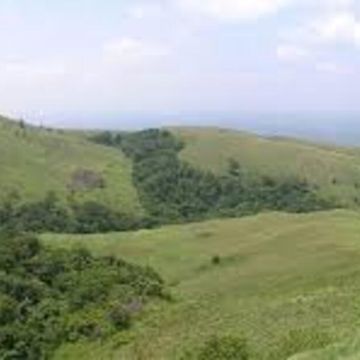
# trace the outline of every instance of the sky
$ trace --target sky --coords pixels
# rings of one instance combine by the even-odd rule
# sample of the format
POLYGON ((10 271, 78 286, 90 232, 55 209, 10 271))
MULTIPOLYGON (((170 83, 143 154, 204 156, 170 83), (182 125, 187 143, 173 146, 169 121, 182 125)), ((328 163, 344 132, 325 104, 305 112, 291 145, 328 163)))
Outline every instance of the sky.
POLYGON ((203 121, 218 114, 284 113, 360 113, 360 0, 103 0, 63 0, 59 1, 39 0, 0 0, 0 113, 37 122, 68 126, 100 127, 105 118, 116 126, 129 126, 137 119, 194 118, 201 113, 203 121))

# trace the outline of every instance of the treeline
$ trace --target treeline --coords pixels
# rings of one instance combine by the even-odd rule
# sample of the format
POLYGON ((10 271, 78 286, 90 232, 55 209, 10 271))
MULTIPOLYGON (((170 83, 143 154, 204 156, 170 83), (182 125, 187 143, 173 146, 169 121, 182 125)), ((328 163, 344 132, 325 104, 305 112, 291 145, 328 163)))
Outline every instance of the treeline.
POLYGON ((0 208, 0 228, 4 228, 9 230, 20 232, 36 232, 79 233, 102 233, 112 231, 124 231, 153 226, 151 220, 146 217, 137 217, 116 211, 104 205, 94 201, 88 201, 83 203, 71 202, 65 205, 58 198, 55 193, 49 192, 42 200, 31 202, 22 202, 20 198, 16 195, 10 195, 0 208))
POLYGON ((181 160, 178 155, 181 150, 185 145, 172 135, 169 131, 153 129, 134 133, 121 133, 115 134, 108 132, 97 135, 94 139, 98 143, 121 148, 125 154, 133 160, 133 179, 140 195, 141 202, 156 223, 164 223, 182 221, 192 221, 217 216, 239 216, 256 213, 263 210, 278 210, 290 212, 309 212, 329 208, 331 204, 319 198, 309 184, 305 181, 293 178, 280 181, 268 177, 248 176, 247 172, 235 160, 229 159, 228 170, 226 174, 218 176, 210 172, 200 170, 181 160))
POLYGON ((118 331, 126 330, 131 326, 136 316, 150 300, 167 298, 162 280, 153 270, 133 265, 112 257, 94 257, 85 249, 71 250, 54 250, 46 248, 34 237, 4 233, 0 233, 0 359, 14 360, 19 359, 37 360, 49 358, 52 352, 62 343, 73 342, 83 339, 95 340, 104 338, 118 331))

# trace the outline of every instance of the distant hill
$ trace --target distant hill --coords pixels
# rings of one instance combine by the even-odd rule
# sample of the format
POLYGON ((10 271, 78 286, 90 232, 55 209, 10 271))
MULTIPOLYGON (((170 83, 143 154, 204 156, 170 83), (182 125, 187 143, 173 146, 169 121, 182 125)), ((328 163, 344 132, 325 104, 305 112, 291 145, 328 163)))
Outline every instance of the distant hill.
POLYGON ((355 207, 360 203, 360 150, 356 148, 349 148, 320 144, 283 137, 263 137, 244 132, 214 128, 171 128, 172 132, 187 144, 181 154, 182 159, 187 161, 195 166, 221 174, 227 169, 229 159, 235 159, 245 168, 256 174, 265 175, 278 178, 294 176, 300 179, 304 179, 317 186, 322 197, 336 200, 340 205, 355 207))
POLYGON ((136 189, 132 184, 131 173, 131 163, 119 150, 97 145, 87 140, 81 134, 69 133, 63 131, 37 128, 0 117, 0 199, 4 200, 10 193, 18 193, 22 201, 41 200, 49 190, 55 192, 65 203, 70 196, 79 201, 93 200, 106 205, 114 209, 132 213, 141 211, 141 206, 138 200, 136 189))

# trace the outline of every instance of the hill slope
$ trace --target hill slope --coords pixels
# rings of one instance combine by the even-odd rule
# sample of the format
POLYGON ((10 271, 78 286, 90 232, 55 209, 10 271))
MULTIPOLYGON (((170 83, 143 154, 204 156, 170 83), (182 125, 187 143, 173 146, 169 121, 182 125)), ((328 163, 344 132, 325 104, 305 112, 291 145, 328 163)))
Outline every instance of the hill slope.
POLYGON ((349 211, 333 211, 314 214, 294 215, 271 213, 241 219, 215 220, 202 223, 177 226, 168 226, 160 229, 99 236, 44 236, 43 240, 51 246, 68 247, 84 244, 95 253, 105 255, 118 255, 141 264, 149 264, 159 271, 171 285, 175 300, 171 305, 157 305, 141 321, 140 325, 126 338, 121 334, 108 343, 85 343, 66 346, 57 353, 56 359, 155 359, 179 359, 185 349, 195 347, 214 334, 246 335, 253 353, 252 359, 279 360, 335 342, 343 342, 352 337, 360 319, 358 296, 360 284, 360 268, 358 264, 360 255, 360 219, 357 213, 349 211), (220 258, 220 263, 216 265, 210 260, 217 254, 220 258), (118 344, 129 342, 124 348, 118 344))
POLYGON ((182 159, 187 161, 196 166, 222 174, 227 168, 229 159, 234 159, 247 169, 254 173, 280 178, 291 176, 295 176, 300 179, 306 179, 311 183, 319 186, 320 194, 327 199, 334 199, 340 204, 346 206, 357 206, 360 201, 360 158, 358 149, 349 149, 332 146, 319 145, 309 142, 283 138, 265 138, 242 132, 212 128, 172 128, 172 132, 184 141, 186 145, 181 154, 182 159))
MULTIPOLYGON (((96 200, 115 209, 139 212, 141 208, 131 174, 131 160, 127 158, 117 149, 98 145, 86 140, 86 133, 78 134, 27 127, 23 129, 16 123, 0 118, 0 166, 2 170, 0 174, 0 201, 14 190, 20 193, 23 200, 34 200, 42 198, 47 191, 53 190, 63 199, 69 198, 70 192, 78 200, 96 200)), ((306 179, 311 183, 318 186, 320 195, 326 199, 334 200, 345 207, 357 207, 360 203, 360 150, 350 149, 315 144, 297 140, 282 138, 266 138, 235 131, 205 128, 176 128, 170 130, 184 141, 185 146, 180 155, 182 159, 197 167, 221 174, 227 169, 229 159, 236 159, 241 165, 252 173, 283 179, 290 176, 294 176, 300 179, 306 179)))
POLYGON ((94 200, 118 210, 133 212, 141 209, 137 196, 136 190, 132 184, 131 173, 131 164, 120 151, 95 144, 87 141, 80 136, 59 131, 34 128, 28 126, 24 127, 17 123, 0 118, 0 198, 5 198, 9 193, 17 191, 23 201, 39 200, 43 198, 48 191, 54 191, 64 202, 70 194, 78 200, 94 200))

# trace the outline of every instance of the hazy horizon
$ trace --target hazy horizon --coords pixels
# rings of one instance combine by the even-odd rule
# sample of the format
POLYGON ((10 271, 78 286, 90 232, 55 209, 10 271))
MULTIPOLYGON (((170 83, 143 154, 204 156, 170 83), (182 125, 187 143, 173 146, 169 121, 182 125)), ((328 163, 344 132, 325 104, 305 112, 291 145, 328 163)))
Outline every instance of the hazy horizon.
POLYGON ((72 118, 73 126, 82 126, 80 119, 87 117, 87 127, 100 127, 106 114, 163 114, 167 115, 196 114, 292 113, 360 113, 360 103, 358 99, 360 79, 359 53, 360 47, 360 2, 352 0, 211 0, 204 2, 197 0, 131 0, 102 2, 83 0, 52 2, 40 0, 4 1, 0 5, 0 113, 39 122, 65 122, 72 118))
POLYGON ((124 130, 135 131, 149 128, 170 127, 213 127, 251 132, 257 134, 267 136, 284 136, 342 145, 360 145, 360 113, 288 113, 240 113, 236 114, 226 113, 209 113, 203 112, 192 113, 182 113, 142 114, 130 113, 126 114, 92 113, 78 115, 66 114, 56 114, 40 120, 36 119, 21 118, 25 121, 37 126, 44 126, 63 129, 94 130, 108 130, 119 131, 124 130))

